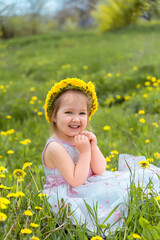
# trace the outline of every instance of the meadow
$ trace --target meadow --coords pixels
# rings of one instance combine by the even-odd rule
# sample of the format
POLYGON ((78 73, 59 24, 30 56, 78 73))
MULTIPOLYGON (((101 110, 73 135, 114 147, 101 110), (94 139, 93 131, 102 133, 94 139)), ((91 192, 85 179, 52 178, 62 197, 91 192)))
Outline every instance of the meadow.
MULTIPOLYGON (((99 146, 107 161, 107 170, 116 171, 118 166, 118 154, 125 153, 140 156, 145 156, 149 163, 160 167, 160 120, 159 116, 160 110, 160 56, 159 52, 160 46, 159 35, 160 23, 147 23, 127 27, 121 30, 101 34, 96 30, 78 30, 74 32, 56 32, 45 35, 0 41, 0 176, 0 233, 0 239, 88 239, 102 239, 104 230, 110 226, 97 225, 97 232, 89 233, 85 227, 73 226, 70 220, 69 213, 64 212, 60 218, 53 217, 46 199, 42 192, 45 181, 41 157, 42 151, 46 142, 50 135, 50 128, 44 116, 44 107, 45 96, 55 82, 70 77, 77 77, 86 81, 94 81, 99 101, 98 110, 91 120, 91 124, 94 132, 97 136, 99 146)), ((131 239, 158 240, 160 235, 160 197, 154 191, 151 183, 148 187, 150 191, 148 196, 143 194, 142 188, 137 189, 131 183, 128 218, 124 219, 124 227, 115 233, 110 233, 106 239, 131 239)))

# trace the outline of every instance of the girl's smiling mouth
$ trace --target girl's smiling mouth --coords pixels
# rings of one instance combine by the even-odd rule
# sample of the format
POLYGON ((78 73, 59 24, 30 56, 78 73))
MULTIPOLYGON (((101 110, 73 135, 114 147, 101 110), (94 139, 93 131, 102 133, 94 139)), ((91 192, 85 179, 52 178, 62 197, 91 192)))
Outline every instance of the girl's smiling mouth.
POLYGON ((79 125, 69 125, 70 128, 75 129, 77 129, 81 126, 79 125))

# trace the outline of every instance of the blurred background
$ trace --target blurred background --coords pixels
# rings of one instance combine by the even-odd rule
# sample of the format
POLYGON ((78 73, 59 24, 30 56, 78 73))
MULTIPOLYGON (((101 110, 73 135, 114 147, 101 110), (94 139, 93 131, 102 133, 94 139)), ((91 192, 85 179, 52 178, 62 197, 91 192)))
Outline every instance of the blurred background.
POLYGON ((160 0, 73 0, 75 1, 69 0, 0 0, 0 38, 4 39, 39 34, 43 34, 47 32, 54 32, 55 30, 68 31, 74 30, 78 28, 91 28, 98 27, 102 31, 107 31, 122 28, 139 20, 148 21, 154 21, 159 19, 160 15, 160 0))

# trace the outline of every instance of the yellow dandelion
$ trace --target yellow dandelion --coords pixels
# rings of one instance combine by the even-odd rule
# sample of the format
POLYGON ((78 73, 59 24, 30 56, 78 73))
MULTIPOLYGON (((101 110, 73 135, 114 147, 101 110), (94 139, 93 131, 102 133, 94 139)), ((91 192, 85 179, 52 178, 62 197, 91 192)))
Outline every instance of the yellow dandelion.
POLYGON ((109 77, 112 77, 112 73, 107 73, 108 78, 109 77))
POLYGON ((0 190, 5 189, 9 190, 13 188, 14 187, 8 187, 2 184, 0 184, 0 190))
POLYGON ((4 85, 0 85, 0 89, 4 89, 4 85))
POLYGON ((30 139, 26 139, 22 141, 19 141, 19 143, 23 145, 28 145, 26 144, 31 143, 31 140, 30 139))
POLYGON ((103 238, 99 236, 94 236, 96 237, 92 237, 91 240, 103 240, 103 238))
POLYGON ((33 105, 35 103, 33 102, 35 101, 31 100, 30 99, 29 104, 33 105))
POLYGON ((132 234, 133 238, 140 239, 142 239, 140 235, 135 233, 132 234))
POLYGON ((138 69, 135 65, 133 68, 134 71, 137 71, 138 69))
POLYGON ((137 164, 139 164, 141 168, 145 169, 150 167, 150 164, 146 161, 141 161, 137 164))
POLYGON ((39 206, 35 206, 35 209, 38 210, 42 210, 43 208, 39 206))
POLYGON ((19 143, 23 145, 27 145, 28 144, 24 141, 19 141, 19 143))
POLYGON ((160 126, 155 122, 154 122, 151 124, 157 128, 160 126))
POLYGON ((23 228, 25 229, 21 229, 21 233, 24 234, 31 234, 32 232, 33 231, 27 228, 23 228))
POLYGON ((41 193, 37 195, 40 197, 45 197, 47 195, 45 193, 41 193))
POLYGON ((0 155, 0 159, 4 156, 0 155))
POLYGON ((13 117, 11 115, 7 115, 6 118, 7 119, 11 119, 13 117))
POLYGON ((84 70, 87 70, 88 68, 87 64, 86 66, 85 64, 83 67, 84 70))
POLYGON ((144 86, 150 86, 152 84, 148 81, 147 80, 144 84, 146 85, 144 86))
POLYGON ((34 236, 30 239, 35 240, 39 240, 39 238, 35 236, 34 236))
POLYGON ((34 223, 30 223, 30 226, 34 228, 36 228, 40 225, 34 223))
POLYGON ((113 168, 112 167, 111 171, 116 171, 117 169, 117 167, 113 168))
POLYGON ((121 99, 121 96, 120 95, 116 95, 116 99, 121 99))
POLYGON ((18 183, 23 182, 25 180, 23 178, 19 178, 18 181, 18 183))
POLYGON ((4 222, 7 218, 7 215, 1 212, 0 213, 0 222, 4 222))
POLYGON ((143 110, 139 110, 139 112, 138 112, 140 115, 145 114, 145 111, 143 110))
POLYGON ((149 138, 148 140, 147 138, 145 141, 146 144, 149 144, 150 142, 149 138))
POLYGON ((36 88, 32 87, 30 89, 31 92, 35 91, 35 89, 36 88))
POLYGON ((31 143, 31 140, 29 139, 25 139, 25 142, 30 143, 31 143))
POLYGON ((15 193, 14 196, 15 197, 24 197, 25 195, 23 192, 19 191, 15 193))
POLYGON ((156 152, 155 154, 154 152, 154 157, 158 159, 160 158, 160 153, 156 152))
POLYGON ((153 84, 154 87, 158 87, 159 85, 160 84, 156 82, 154 83, 153 84))
POLYGON ((160 195, 155 198, 157 199, 155 200, 160 201, 160 195))
POLYGON ((69 64, 65 64, 61 66, 62 69, 66 69, 71 67, 71 65, 69 64))
POLYGON ((9 193, 7 196, 7 198, 15 197, 15 193, 9 193))
POLYGON ((31 162, 27 162, 23 164, 23 168, 21 169, 25 170, 25 169, 30 167, 32 164, 31 162))
POLYGON ((39 116, 42 116, 44 114, 41 112, 37 112, 38 117, 39 116))
POLYGON ((32 96, 32 100, 34 101, 37 100, 37 96, 32 96))
POLYGON ((105 160, 106 158, 106 162, 111 162, 111 161, 110 157, 106 157, 105 160))
POLYGON ((134 129, 135 128, 130 128, 130 131, 133 131, 134 129))
POLYGON ((148 97, 148 94, 143 94, 143 97, 146 98, 148 97))
POLYGON ((1 173, 7 170, 5 167, 1 166, 0 167, 0 173, 1 173))
POLYGON ((0 178, 5 178, 6 177, 5 174, 1 173, 3 174, 0 174, 0 178))
POLYGON ((131 97, 129 96, 124 96, 124 98, 126 101, 131 99, 131 97))
POLYGON ((142 119, 139 119, 140 124, 141 123, 145 123, 145 119, 144 118, 140 118, 142 119))
POLYGON ((116 73, 116 77, 120 77, 120 73, 116 73))
POLYGON ((108 131, 111 129, 109 125, 108 127, 107 125, 103 127, 103 130, 108 131))
POLYGON ((146 79, 149 80, 151 79, 151 76, 147 76, 146 79))
POLYGON ((14 154, 14 151, 13 150, 9 150, 8 149, 7 154, 12 155, 10 154, 14 154))
POLYGON ((153 162, 155 160, 152 158, 147 158, 148 163, 149 162, 153 162))
POLYGON ((111 155, 118 154, 120 153, 116 150, 114 150, 110 153, 113 154, 111 155))
POLYGON ((13 175, 18 178, 24 178, 26 174, 23 170, 19 169, 15 169, 13 172, 13 175))
POLYGON ((7 209, 7 206, 2 202, 0 202, 0 209, 7 209))
POLYGON ((152 77, 151 80, 153 82, 155 82, 157 80, 156 77, 152 77))
POLYGON ((22 214, 28 216, 32 216, 34 214, 29 210, 27 210, 22 214))
POLYGON ((10 204, 10 202, 7 198, 3 197, 0 197, 0 203, 6 204, 6 205, 10 204))
POLYGON ((138 90, 141 86, 141 84, 137 84, 136 87, 138 90))
POLYGON ((7 130, 7 134, 12 134, 16 131, 13 129, 9 129, 11 130, 7 130))

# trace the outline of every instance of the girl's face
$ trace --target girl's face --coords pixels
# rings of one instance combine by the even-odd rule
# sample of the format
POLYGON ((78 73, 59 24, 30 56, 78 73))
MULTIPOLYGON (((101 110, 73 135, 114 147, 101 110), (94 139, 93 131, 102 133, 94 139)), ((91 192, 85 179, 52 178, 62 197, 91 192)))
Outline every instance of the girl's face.
POLYGON ((56 127, 55 134, 60 138, 65 140, 67 138, 72 138, 77 135, 85 129, 87 125, 88 121, 87 97, 83 94, 83 93, 71 91, 67 91, 61 95, 60 103, 60 107, 58 111, 57 112, 56 116, 52 117, 52 119, 55 123, 56 127))

